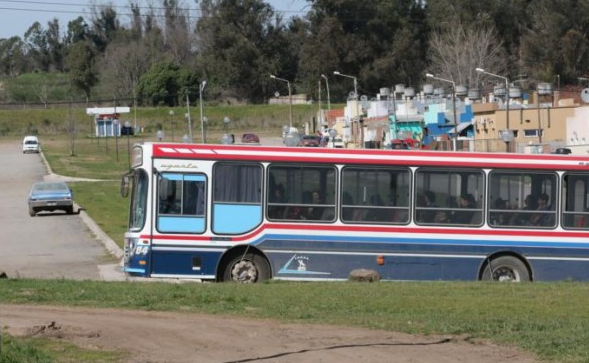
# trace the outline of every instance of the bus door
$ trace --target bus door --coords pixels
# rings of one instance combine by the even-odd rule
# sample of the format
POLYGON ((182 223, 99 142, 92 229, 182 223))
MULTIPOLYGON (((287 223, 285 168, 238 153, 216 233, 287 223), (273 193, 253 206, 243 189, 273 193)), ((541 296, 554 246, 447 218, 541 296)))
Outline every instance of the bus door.
POLYGON ((207 229, 206 199, 207 193, 207 175, 200 173, 162 172, 157 175, 157 183, 155 212, 155 228, 159 234, 155 234, 151 246, 151 252, 150 269, 152 276, 170 276, 175 275, 188 277, 195 275, 202 278, 207 278, 214 273, 214 264, 204 264, 202 254, 191 246, 201 240, 207 229))

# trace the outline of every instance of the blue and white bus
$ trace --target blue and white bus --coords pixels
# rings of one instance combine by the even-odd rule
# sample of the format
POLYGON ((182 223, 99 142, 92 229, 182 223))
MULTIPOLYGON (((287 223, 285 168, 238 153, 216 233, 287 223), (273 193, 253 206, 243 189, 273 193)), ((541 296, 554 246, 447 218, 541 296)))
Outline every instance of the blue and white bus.
POLYGON ((129 227, 125 235, 124 271, 132 276, 223 281, 257 282, 272 278, 288 280, 345 280, 354 269, 376 270, 384 280, 489 280, 512 281, 553 280, 589 280, 589 158, 570 155, 542 155, 446 152, 415 150, 377 150, 156 143, 144 143, 132 147, 132 169, 123 177, 122 190, 125 195, 131 190, 129 227))

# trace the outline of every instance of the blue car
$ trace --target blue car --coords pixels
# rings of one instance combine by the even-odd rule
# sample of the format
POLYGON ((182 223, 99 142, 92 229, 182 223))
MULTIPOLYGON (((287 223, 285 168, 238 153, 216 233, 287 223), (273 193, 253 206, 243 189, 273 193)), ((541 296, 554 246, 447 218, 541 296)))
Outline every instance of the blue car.
POLYGON ((30 216, 36 216, 37 213, 43 211, 49 211, 62 210, 69 214, 73 214, 73 193, 69 186, 64 182, 38 182, 31 187, 28 198, 28 207, 30 216))

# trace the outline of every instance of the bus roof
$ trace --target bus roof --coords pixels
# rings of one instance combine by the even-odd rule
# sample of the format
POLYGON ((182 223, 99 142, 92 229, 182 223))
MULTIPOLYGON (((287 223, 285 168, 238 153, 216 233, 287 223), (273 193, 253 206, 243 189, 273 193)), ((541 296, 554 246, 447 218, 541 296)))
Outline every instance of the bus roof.
POLYGON ((148 142, 141 145, 145 148, 150 149, 152 156, 156 158, 222 160, 259 161, 275 162, 330 163, 361 164, 365 165, 376 164, 381 165, 463 167, 523 169, 566 170, 576 170, 589 171, 589 157, 569 154, 530 154, 508 153, 491 153, 452 151, 409 150, 395 149, 386 150, 374 149, 309 148, 298 147, 244 145, 200 144, 164 143, 148 142))

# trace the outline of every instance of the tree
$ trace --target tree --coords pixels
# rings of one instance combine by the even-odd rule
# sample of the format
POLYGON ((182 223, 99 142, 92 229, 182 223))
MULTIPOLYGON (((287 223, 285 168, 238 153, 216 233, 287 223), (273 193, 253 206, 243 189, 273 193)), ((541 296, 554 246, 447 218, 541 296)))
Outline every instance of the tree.
POLYGON ((33 60, 35 68, 44 72, 49 71, 49 67, 50 61, 48 55, 47 37, 40 23, 36 21, 25 33, 25 40, 28 56, 33 60))
POLYGON ((30 71, 30 62, 25 55, 25 45, 21 38, 16 36, 8 39, 0 39, 0 74, 2 74, 11 77, 16 77, 22 73, 30 71))
POLYGON ((171 56, 172 61, 181 64, 187 62, 193 49, 188 20, 188 14, 183 14, 176 0, 163 0, 165 15, 165 46, 166 50, 171 56))
POLYGON ((110 43, 100 61, 100 87, 103 92, 107 94, 113 95, 118 99, 130 98, 136 90, 140 77, 148 71, 152 64, 152 58, 149 53, 149 49, 145 42, 138 40, 133 40, 128 42, 118 41, 110 43))
POLYGON ((95 53, 91 45, 87 42, 76 42, 71 48, 66 60, 66 70, 68 71, 71 84, 73 90, 79 90, 88 98, 90 95, 92 87, 97 83, 97 73, 94 65, 95 61, 95 53))
MULTIPOLYGON (((359 92, 370 95, 375 93, 381 87, 389 86, 395 83, 410 83, 419 81, 423 72, 428 30, 426 23, 426 12, 421 2, 406 0, 378 0, 367 2, 360 2, 352 0, 316 0, 308 16, 310 24, 308 36, 302 48, 299 67, 301 80, 310 85, 316 84, 319 74, 332 74, 335 70, 357 77, 359 92)), ((334 82, 331 86, 331 96, 342 99, 351 89, 351 82, 334 82)))
POLYGON ((501 43, 498 39, 497 34, 492 28, 483 28, 467 27, 459 24, 441 33, 434 33, 430 39, 429 72, 437 75, 442 78, 452 80, 458 85, 464 85, 470 88, 479 88, 479 75, 475 70, 478 66, 494 73, 505 74, 505 58, 501 43))
POLYGON ((167 106, 172 107, 178 105, 186 89, 192 87, 198 87, 198 83, 196 74, 188 69, 184 69, 175 64, 168 62, 162 62, 153 65, 151 69, 140 77, 138 88, 141 99, 147 104, 155 106, 167 106))
POLYGON ((268 68, 274 61, 274 55, 281 49, 267 49, 266 43, 281 27, 280 21, 275 21, 273 9, 261 0, 201 0, 200 4, 203 14, 197 24, 197 33, 199 37, 199 63, 204 75, 217 90, 218 94, 222 97, 232 97, 253 101, 259 101, 264 99, 265 86, 269 81, 268 68))
POLYGON ((47 48, 48 56, 51 63, 51 67, 57 71, 62 72, 63 70, 64 46, 60 31, 59 21, 56 17, 52 21, 48 22, 48 27, 45 33, 46 34, 47 48))

